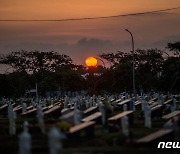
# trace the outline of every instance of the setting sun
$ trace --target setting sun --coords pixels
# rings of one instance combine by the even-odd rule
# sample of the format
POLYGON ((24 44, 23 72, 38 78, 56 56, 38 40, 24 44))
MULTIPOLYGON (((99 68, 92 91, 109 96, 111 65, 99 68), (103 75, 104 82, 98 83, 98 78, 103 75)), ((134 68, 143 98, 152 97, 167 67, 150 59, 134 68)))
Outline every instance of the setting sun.
POLYGON ((85 62, 88 67, 95 67, 97 64, 97 59, 93 57, 88 57, 85 62))

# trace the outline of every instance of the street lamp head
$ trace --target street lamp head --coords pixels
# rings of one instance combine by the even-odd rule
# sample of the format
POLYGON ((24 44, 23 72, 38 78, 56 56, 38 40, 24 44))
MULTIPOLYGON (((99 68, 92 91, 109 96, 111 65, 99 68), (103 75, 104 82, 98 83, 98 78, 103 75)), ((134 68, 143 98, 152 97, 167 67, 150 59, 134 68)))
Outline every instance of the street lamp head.
POLYGON ((129 32, 129 30, 127 29, 124 30, 129 32))

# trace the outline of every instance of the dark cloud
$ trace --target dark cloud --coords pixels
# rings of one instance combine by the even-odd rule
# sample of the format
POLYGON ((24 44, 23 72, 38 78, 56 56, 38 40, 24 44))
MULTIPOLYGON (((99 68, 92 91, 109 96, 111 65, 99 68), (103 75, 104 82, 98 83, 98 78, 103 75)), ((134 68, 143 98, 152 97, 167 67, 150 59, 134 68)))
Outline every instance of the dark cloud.
MULTIPOLYGON (((30 50, 51 51, 55 51, 61 54, 66 54, 70 56, 74 61, 74 62, 79 64, 84 62, 84 59, 89 56, 96 56, 101 53, 105 53, 112 52, 120 51, 129 52, 131 49, 131 41, 125 41, 117 42, 110 40, 105 40, 97 38, 88 38, 84 37, 80 39, 75 43, 74 44, 64 43, 47 43, 27 42, 21 43, 17 44, 17 43, 0 46, 0 51, 1 53, 5 53, 24 49, 25 50, 30 50)), ((140 48, 144 49, 149 48, 157 48, 164 49, 167 45, 168 42, 172 42, 179 41, 180 39, 180 35, 174 35, 172 36, 166 37, 160 41, 143 42, 137 41, 139 42, 135 42, 135 48, 140 48)))
POLYGON ((108 52, 114 52, 118 50, 120 50, 127 46, 129 46, 128 44, 130 43, 126 42, 114 42, 110 40, 104 40, 96 38, 84 38, 86 37, 79 39, 76 43, 72 44, 64 43, 55 44, 49 43, 45 43, 29 42, 9 44, 1 46, 0 49, 1 53, 5 53, 14 51, 23 50, 21 49, 27 50, 31 50, 50 51, 55 51, 61 53, 66 54, 73 58, 74 61, 78 63, 80 63, 88 56, 98 55, 99 53, 108 52))
POLYGON ((165 38, 159 41, 154 42, 149 45, 157 48, 165 48, 167 45, 167 43, 180 41, 180 35, 174 35, 166 37, 165 38))
POLYGON ((103 40, 95 38, 89 38, 91 39, 85 38, 81 38, 77 43, 77 45, 82 46, 92 46, 96 47, 101 46, 111 46, 113 43, 109 40, 103 40))

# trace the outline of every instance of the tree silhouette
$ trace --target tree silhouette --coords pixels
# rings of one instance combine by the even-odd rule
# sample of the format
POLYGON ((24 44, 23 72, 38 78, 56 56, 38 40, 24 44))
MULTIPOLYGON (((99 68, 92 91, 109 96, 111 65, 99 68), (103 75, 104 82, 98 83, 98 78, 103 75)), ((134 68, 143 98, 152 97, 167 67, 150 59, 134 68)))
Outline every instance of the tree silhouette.
POLYGON ((47 52, 35 51, 27 51, 23 50, 21 51, 13 52, 7 55, 1 55, 0 58, 0 64, 6 64, 11 66, 17 70, 18 71, 25 71, 28 73, 32 73, 32 74, 45 71, 55 72, 57 68, 62 67, 73 67, 72 60, 69 56, 62 54, 61 55, 55 52, 51 51, 47 52))
POLYGON ((169 51, 173 51, 174 53, 174 55, 179 56, 180 56, 180 41, 178 42, 172 43, 168 43, 167 48, 171 50, 169 51))

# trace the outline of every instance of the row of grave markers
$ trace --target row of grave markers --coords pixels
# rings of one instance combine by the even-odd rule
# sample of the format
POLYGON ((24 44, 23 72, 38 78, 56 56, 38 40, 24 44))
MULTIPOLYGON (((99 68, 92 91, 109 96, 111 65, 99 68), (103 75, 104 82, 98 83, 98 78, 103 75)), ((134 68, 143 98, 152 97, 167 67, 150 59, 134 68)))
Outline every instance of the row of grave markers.
MULTIPOLYGON (((171 96, 167 96, 161 95, 156 94, 152 96, 148 95, 140 96, 137 95, 136 98, 132 98, 129 94, 123 94, 116 96, 108 96, 98 97, 94 96, 90 97, 90 96, 86 97, 78 96, 74 98, 70 97, 66 97, 60 100, 56 100, 61 103, 53 103, 53 101, 49 101, 50 105, 46 107, 45 101, 46 103, 47 99, 38 101, 38 103, 32 102, 32 107, 30 106, 28 107, 26 103, 21 103, 22 114, 25 115, 31 112, 27 111, 32 111, 37 113, 38 122, 42 133, 45 133, 44 114, 56 107, 59 107, 63 104, 64 109, 61 111, 62 115, 60 118, 63 120, 66 120, 68 114, 72 116, 69 117, 73 117, 73 122, 75 126, 81 125, 82 122, 92 121, 99 117, 101 118, 101 122, 104 126, 107 122, 106 108, 102 101, 106 99, 109 107, 112 112, 116 106, 121 107, 123 112, 119 114, 109 118, 108 121, 115 121, 119 119, 121 120, 121 126, 123 134, 129 137, 129 117, 128 115, 132 113, 136 109, 135 105, 138 101, 141 105, 141 109, 144 113, 145 127, 151 128, 152 126, 151 119, 153 110, 161 108, 165 104, 167 108, 170 103, 172 111, 178 108, 176 99, 171 96), (83 119, 83 112, 79 108, 80 106, 85 104, 87 110, 99 108, 99 111, 91 114, 83 119), (43 110, 45 108, 47 109, 44 113, 43 110), (132 100, 134 99, 137 101, 136 103, 132 100), (165 102, 166 97, 169 99, 165 102), (126 112, 131 109, 131 112, 126 112), (62 114, 64 110, 64 115, 62 114), (151 107, 152 104, 152 109, 151 107)), ((58 136, 58 130, 54 128, 49 132, 49 138, 50 154, 56 154, 56 151, 62 146, 58 142, 58 140, 63 138, 61 132, 58 136)), ((23 150, 30 151, 31 143, 31 138, 27 128, 27 122, 24 122, 24 130, 20 137, 20 154, 24 154, 23 150)), ((15 110, 14 103, 10 103, 13 101, 8 101, 7 106, 8 104, 8 115, 10 128, 9 131, 10 135, 14 135, 16 132, 16 125, 15 121, 17 116, 15 110)), ((1 107, 0 110, 4 108, 1 107)))
MULTIPOLYGON (((74 121, 75 125, 77 125, 81 123, 82 117, 82 112, 78 109, 78 105, 80 105, 78 98, 74 98, 70 101, 68 97, 67 96, 64 100, 64 108, 68 109, 67 108, 67 104, 69 105, 70 103, 70 107, 71 109, 73 103, 74 105, 74 121)), ((151 128, 151 110, 150 106, 146 100, 145 99, 141 99, 137 101, 140 101, 141 103, 141 107, 144 112, 145 118, 145 126, 151 128)), ((95 106, 98 104, 100 113, 102 114, 102 124, 105 124, 106 117, 105 112, 105 108, 103 104, 99 99, 96 104, 95 99, 95 97, 91 97, 89 100, 89 101, 86 100, 85 102, 86 104, 86 108, 90 107, 95 106), (88 103, 86 102, 90 102, 91 103, 88 103), (89 105, 90 104, 92 105, 89 105)), ((16 114, 14 110, 13 109, 13 105, 10 103, 9 102, 8 109, 8 114, 10 126, 10 134, 15 134, 15 124, 16 114)), ((42 132, 45 133, 44 124, 43 118, 44 114, 42 111, 42 109, 41 104, 38 104, 36 108, 37 112, 38 121, 42 132)), ((122 102, 118 103, 119 99, 115 101, 112 101, 112 105, 113 103, 115 107, 117 104, 121 104, 123 105, 123 111, 127 111, 128 110, 127 103, 125 102, 130 102, 130 106, 131 106, 132 102, 132 100, 128 99, 124 101, 122 101, 124 99, 122 96, 121 101, 122 102)), ((25 103, 22 103, 22 113, 26 113, 26 107, 25 103)), ((177 105, 176 106, 176 101, 177 100, 173 99, 173 108, 175 109, 177 105)), ((130 110, 135 110, 135 109, 134 105, 133 107, 130 107, 130 110)), ((113 108, 110 102, 109 104, 109 105, 111 109, 113 108)), ((112 100, 112 96, 108 99, 111 100, 112 100)), ((159 101, 162 103, 157 103, 159 104, 163 104, 162 101, 159 101)), ((156 96, 155 98, 157 98, 156 96)), ((107 101, 109 102, 111 101, 107 101)))

